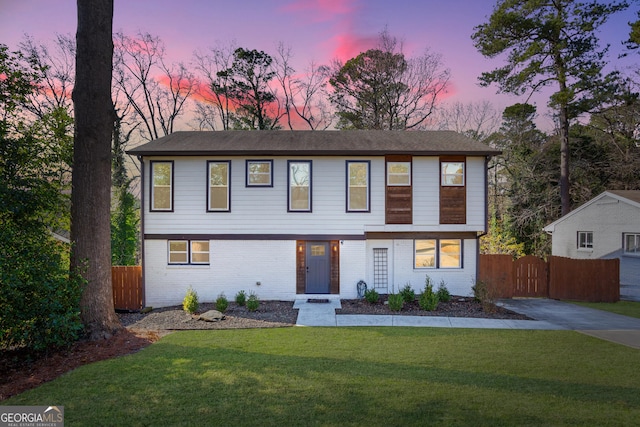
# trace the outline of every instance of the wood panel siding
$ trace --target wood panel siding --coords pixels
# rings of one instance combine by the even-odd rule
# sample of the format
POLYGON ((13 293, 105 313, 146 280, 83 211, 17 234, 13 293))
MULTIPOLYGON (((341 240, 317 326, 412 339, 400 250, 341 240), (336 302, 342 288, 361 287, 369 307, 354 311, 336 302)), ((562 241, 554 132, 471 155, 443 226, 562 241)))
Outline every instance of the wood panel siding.
POLYGON ((440 157, 440 200, 439 204, 440 208, 440 224, 466 224, 466 213, 467 209, 466 192, 466 159, 462 156, 448 156, 444 157, 440 157), (442 180, 442 162, 461 162, 465 163, 464 182, 462 186, 444 186, 442 180))
POLYGON ((340 242, 336 240, 330 241, 330 253, 331 251, 330 260, 330 294, 340 294, 340 242))
POLYGON ((305 241, 299 240, 296 243, 296 294, 305 294, 306 282, 306 245, 305 241))
MULTIPOLYGON (((410 180, 410 185, 396 186, 388 185, 387 178, 388 173, 385 167, 385 224, 413 224, 413 219, 412 174, 413 167, 411 167, 410 180)), ((413 157, 409 155, 389 155, 384 157, 386 165, 395 162, 407 162, 411 163, 413 157)))

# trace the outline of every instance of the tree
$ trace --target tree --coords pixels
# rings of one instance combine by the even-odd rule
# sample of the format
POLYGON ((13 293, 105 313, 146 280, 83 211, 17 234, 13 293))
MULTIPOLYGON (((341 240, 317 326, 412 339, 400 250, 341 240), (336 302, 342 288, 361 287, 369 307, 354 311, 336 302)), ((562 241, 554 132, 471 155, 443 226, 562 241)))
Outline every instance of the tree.
POLYGON ((86 278, 86 286, 83 291, 81 301, 81 316, 86 332, 91 339, 107 337, 122 327, 114 311, 111 278, 110 224, 111 144, 115 114, 111 96, 112 63, 113 55, 112 23, 113 19, 113 0, 77 0, 78 13, 76 67, 76 79, 72 97, 75 111, 75 131, 72 181, 71 234, 72 245, 71 270, 86 278))
POLYGON ((338 127, 344 129, 374 129, 401 130, 419 128, 424 125, 427 118, 431 115, 440 95, 446 91, 450 74, 448 69, 442 69, 441 57, 428 51, 416 58, 407 59, 402 51, 401 44, 384 30, 380 36, 380 47, 362 53, 343 64, 339 62, 334 63, 335 70, 329 81, 334 90, 330 98, 336 109, 339 118, 338 127))
POLYGON ((485 57, 494 58, 504 53, 509 53, 505 65, 490 72, 483 72, 479 80, 484 87, 496 82, 502 91, 520 95, 528 92, 533 93, 552 84, 556 85, 556 92, 551 95, 549 106, 556 111, 561 144, 560 153, 560 187, 562 214, 567 214, 571 209, 569 177, 569 129, 571 121, 598 105, 600 92, 611 90, 615 72, 603 77, 604 58, 608 48, 600 49, 595 31, 613 14, 628 7, 626 2, 602 4, 595 1, 587 3, 570 0, 499 0, 488 22, 477 26, 472 37, 476 47, 485 57))
POLYGON ((233 61, 231 67, 216 72, 218 79, 212 83, 211 90, 217 97, 228 99, 235 112, 229 114, 230 122, 233 127, 239 129, 257 129, 262 130, 275 129, 279 127, 278 123, 282 115, 278 103, 278 98, 271 88, 270 83, 276 74, 272 66, 273 59, 263 51, 252 50, 237 48, 234 52, 233 61))
POLYGON ((176 122, 184 112, 185 104, 196 88, 195 76, 181 63, 168 65, 165 60, 165 45, 159 38, 147 33, 140 33, 136 39, 119 32, 114 35, 116 41, 114 55, 114 89, 116 98, 125 98, 119 102, 120 110, 127 112, 130 105, 136 117, 138 129, 145 140, 152 140, 173 133, 176 122))

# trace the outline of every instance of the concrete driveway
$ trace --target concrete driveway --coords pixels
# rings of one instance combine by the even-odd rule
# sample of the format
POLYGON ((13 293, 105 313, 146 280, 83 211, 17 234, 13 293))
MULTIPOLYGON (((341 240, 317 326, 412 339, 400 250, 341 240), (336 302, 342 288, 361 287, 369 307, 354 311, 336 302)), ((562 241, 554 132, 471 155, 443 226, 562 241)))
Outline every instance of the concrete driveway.
POLYGON ((579 306, 574 304, 548 299, 510 299, 508 300, 500 300, 499 304, 508 309, 528 316, 534 319, 551 323, 564 329, 573 330, 592 336, 640 349, 640 319, 616 314, 604 311, 579 306))

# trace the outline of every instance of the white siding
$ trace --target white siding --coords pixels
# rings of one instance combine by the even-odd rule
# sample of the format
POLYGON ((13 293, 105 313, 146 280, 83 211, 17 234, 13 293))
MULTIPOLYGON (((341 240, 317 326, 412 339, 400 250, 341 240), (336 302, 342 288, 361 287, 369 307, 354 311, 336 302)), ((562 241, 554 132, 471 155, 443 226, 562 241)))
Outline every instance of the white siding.
POLYGON ((580 259, 620 258, 620 282, 624 285, 640 285, 640 257, 623 255, 623 233, 640 233, 640 208, 625 203, 611 197, 605 196, 555 224, 552 236, 552 255, 580 259), (593 249, 578 249, 577 235, 579 231, 593 231, 593 249))
POLYGON ((413 195, 413 223, 416 225, 422 225, 439 226, 439 192, 440 186, 439 157, 413 157, 413 195))
POLYGON ((467 157, 466 168, 467 175, 466 180, 467 202, 467 227, 485 231, 485 216, 486 210, 485 189, 486 175, 484 158, 474 157, 467 157))

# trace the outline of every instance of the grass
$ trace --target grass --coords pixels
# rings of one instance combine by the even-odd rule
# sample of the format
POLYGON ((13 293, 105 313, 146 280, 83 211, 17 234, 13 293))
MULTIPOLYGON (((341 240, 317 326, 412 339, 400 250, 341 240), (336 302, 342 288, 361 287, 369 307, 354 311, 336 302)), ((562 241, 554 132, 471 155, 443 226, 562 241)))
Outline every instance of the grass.
POLYGON ((274 329, 175 332, 136 354, 84 366, 38 388, 4 401, 2 405, 63 405, 67 425, 116 426, 169 425, 358 426, 465 425, 483 426, 598 425, 634 425, 640 417, 640 351, 569 331, 482 330, 419 328, 283 328, 274 329))
POLYGON ((620 301, 613 303, 599 303, 577 302, 573 302, 574 304, 590 308, 595 309, 606 311, 631 317, 640 318, 640 302, 628 301, 620 301))

